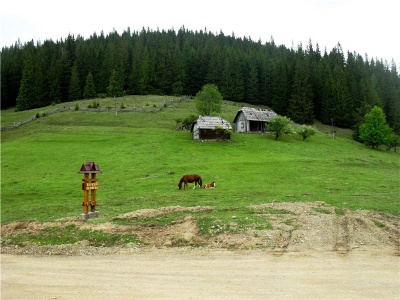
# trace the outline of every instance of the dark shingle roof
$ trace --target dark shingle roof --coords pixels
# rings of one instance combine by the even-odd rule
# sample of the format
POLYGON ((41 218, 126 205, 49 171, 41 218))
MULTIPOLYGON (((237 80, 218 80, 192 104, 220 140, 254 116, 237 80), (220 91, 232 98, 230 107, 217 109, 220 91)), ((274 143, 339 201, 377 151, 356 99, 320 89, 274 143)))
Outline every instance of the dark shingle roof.
POLYGON ((268 121, 272 119, 277 115, 274 111, 261 109, 256 108, 242 107, 237 113, 233 122, 236 123, 236 121, 241 111, 244 115, 247 120, 254 121, 268 121))

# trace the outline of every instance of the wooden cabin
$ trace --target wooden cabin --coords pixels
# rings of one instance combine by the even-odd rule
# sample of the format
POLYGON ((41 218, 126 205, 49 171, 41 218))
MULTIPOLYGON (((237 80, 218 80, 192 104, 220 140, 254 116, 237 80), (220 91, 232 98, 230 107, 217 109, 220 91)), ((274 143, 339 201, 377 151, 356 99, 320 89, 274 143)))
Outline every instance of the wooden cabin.
POLYGON ((277 115, 273 110, 257 109, 259 108, 242 107, 237 113, 235 117, 233 122, 236 126, 235 127, 235 132, 264 132, 266 124, 277 115))
POLYGON ((231 124, 226 120, 220 117, 201 116, 192 124, 191 128, 192 138, 195 140, 213 140, 230 139, 230 132, 229 132, 232 128, 231 124))

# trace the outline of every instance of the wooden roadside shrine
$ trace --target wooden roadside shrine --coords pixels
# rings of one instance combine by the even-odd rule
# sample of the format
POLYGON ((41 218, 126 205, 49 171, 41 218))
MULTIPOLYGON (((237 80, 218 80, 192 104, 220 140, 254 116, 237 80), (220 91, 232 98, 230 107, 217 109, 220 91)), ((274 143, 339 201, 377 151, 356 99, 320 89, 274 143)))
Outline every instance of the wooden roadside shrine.
POLYGON ((79 172, 77 173, 84 174, 84 179, 82 179, 82 188, 84 195, 84 199, 82 205, 84 214, 80 218, 86 219, 96 217, 98 217, 98 212, 96 212, 96 207, 97 203, 96 198, 96 192, 98 188, 98 184, 96 176, 97 173, 102 173, 97 165, 92 160, 83 164, 79 172), (89 190, 91 195, 89 202, 89 190), (89 213, 89 205, 91 210, 89 213))

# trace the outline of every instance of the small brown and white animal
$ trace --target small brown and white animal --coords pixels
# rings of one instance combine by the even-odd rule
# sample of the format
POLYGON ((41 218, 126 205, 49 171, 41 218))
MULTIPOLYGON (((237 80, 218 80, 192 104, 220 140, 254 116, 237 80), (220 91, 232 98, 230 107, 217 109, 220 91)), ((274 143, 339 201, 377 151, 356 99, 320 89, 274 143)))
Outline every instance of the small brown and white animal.
POLYGON ((213 182, 209 184, 206 184, 202 187, 205 188, 213 188, 217 185, 216 184, 213 180, 213 182))

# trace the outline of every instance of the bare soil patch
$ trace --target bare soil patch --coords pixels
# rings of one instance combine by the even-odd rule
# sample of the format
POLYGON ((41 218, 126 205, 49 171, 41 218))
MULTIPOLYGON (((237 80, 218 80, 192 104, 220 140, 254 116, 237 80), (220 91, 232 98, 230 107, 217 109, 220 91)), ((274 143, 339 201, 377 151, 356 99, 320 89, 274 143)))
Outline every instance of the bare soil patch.
MULTIPOLYGON (((1 227, 2 240, 6 241, 11 236, 23 233, 36 233, 50 226, 66 227, 72 224, 82 229, 98 230, 116 234, 134 232, 144 245, 128 244, 121 247, 90 247, 86 241, 82 241, 69 245, 47 245, 27 244, 23 247, 4 244, 0 252, 10 254, 23 254, 84 255, 125 253, 143 247, 167 248, 181 246, 195 245, 212 249, 265 249, 276 254, 282 254, 287 252, 334 251, 340 254, 345 255, 356 249, 363 250, 384 250, 396 256, 400 255, 400 217, 372 211, 357 210, 353 211, 345 209, 338 211, 333 207, 322 202, 311 203, 271 203, 249 207, 256 210, 257 214, 265 216, 274 229, 260 230, 252 228, 242 231, 231 230, 211 237, 203 237, 197 222, 191 213, 213 211, 214 207, 183 207, 177 206, 154 209, 144 209, 120 215, 119 219, 133 220, 137 218, 154 217, 177 212, 184 213, 182 217, 165 226, 125 225, 120 225, 110 222, 96 224, 74 218, 68 218, 53 222, 23 221, 6 224, 1 227), (284 213, 270 213, 271 209, 286 212, 284 213)), ((238 221, 233 215, 230 229, 234 229, 238 221)))
POLYGON ((73 224, 82 229, 89 229, 118 234, 133 232, 147 245, 129 244, 122 247, 93 247, 85 240, 65 245, 47 245, 27 244, 22 247, 4 244, 1 250, 1 299, 230 299, 398 299, 400 292, 398 277, 400 271, 399 242, 399 217, 371 211, 338 210, 322 202, 316 203, 273 203, 251 207, 259 214, 265 216, 274 229, 260 230, 251 227, 244 231, 235 231, 235 225, 240 221, 233 216, 229 231, 208 238, 202 235, 194 214, 203 211, 213 211, 214 207, 169 207, 141 210, 118 216, 122 220, 134 220, 138 218, 163 216, 178 212, 183 215, 165 226, 121 225, 110 222, 98 224, 73 218, 63 219, 56 222, 27 221, 10 223, 2 226, 2 241, 21 233, 37 233, 49 226, 65 227, 73 224), (200 247, 186 246, 194 243, 200 247))

